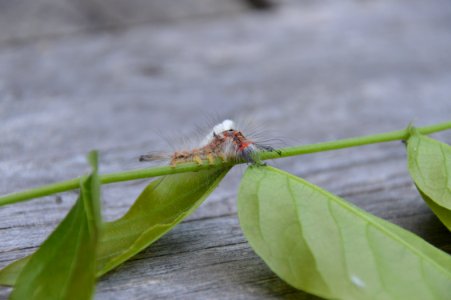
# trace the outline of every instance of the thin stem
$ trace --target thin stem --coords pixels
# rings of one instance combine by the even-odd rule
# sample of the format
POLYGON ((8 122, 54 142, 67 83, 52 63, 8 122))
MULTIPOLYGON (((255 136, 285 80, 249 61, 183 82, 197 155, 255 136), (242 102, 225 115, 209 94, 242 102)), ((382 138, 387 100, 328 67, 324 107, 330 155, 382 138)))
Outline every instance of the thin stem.
MULTIPOLYGON (((279 149, 278 153, 274 152, 263 152, 260 157, 262 160, 273 159, 306 154, 340 149, 378 143, 389 142, 399 140, 407 140, 410 134, 410 128, 379 134, 352 138, 314 144, 279 149)), ((240 163, 241 162, 227 163, 217 162, 215 165, 207 164, 199 165, 195 163, 188 163, 177 165, 176 167, 166 166, 119 172, 101 175, 100 176, 101 183, 106 184, 160 176, 186 172, 194 172, 222 165, 231 165, 240 163)), ((67 191, 79 188, 80 177, 74 179, 35 188, 20 192, 8 194, 0 198, 0 206, 58 193, 67 191)), ((449 129, 451 129, 451 121, 430 126, 416 128, 421 134, 429 134, 449 129)))

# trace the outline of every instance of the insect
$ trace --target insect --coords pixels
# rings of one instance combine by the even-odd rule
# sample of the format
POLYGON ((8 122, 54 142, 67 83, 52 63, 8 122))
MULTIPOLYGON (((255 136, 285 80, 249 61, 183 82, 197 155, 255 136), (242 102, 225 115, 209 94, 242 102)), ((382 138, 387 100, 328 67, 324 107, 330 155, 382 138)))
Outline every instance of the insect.
POLYGON ((170 165, 174 167, 179 163, 194 162, 201 164, 206 160, 212 165, 219 159, 225 162, 230 161, 244 161, 248 163, 259 165, 265 165, 259 160, 258 153, 261 151, 275 151, 280 154, 281 153, 270 146, 257 143, 247 138, 241 131, 237 130, 234 121, 228 119, 214 126, 212 130, 205 137, 198 148, 182 151, 177 151, 168 156, 162 155, 149 154, 140 156, 139 161, 150 161, 167 158, 170 160, 170 165))

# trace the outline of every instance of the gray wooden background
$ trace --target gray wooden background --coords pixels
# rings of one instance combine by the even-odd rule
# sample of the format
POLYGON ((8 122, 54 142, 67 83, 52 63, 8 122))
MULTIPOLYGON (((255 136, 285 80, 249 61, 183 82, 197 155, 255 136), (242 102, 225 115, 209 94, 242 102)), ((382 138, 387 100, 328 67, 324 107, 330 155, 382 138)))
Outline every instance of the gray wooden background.
MULTIPOLYGON (((0 0, 0 193, 4 194, 75 177, 87 171, 85 155, 91 149, 100 149, 102 173, 144 167, 135 160, 139 155, 152 150, 171 149, 165 140, 194 135, 196 126, 211 118, 229 117, 254 120, 269 138, 282 138, 287 145, 305 144, 401 129, 412 121, 419 126, 451 120, 451 2, 446 0, 278 1, 272 10, 256 10, 240 0, 199 0, 155 1, 133 0, 0 0)), ((232 171, 198 211, 155 244, 100 280, 97 286, 96 299, 228 299, 315 298, 295 290, 277 278, 253 252, 242 235, 236 215, 236 194, 243 166, 232 171)), ((407 172, 404 148, 400 141, 274 161, 273 165, 303 177, 355 203, 362 208, 411 230, 441 249, 451 252, 451 236, 423 202, 413 186, 407 172)), ((35 250, 68 211, 76 196, 75 191, 0 208, 0 267, 35 250)), ((148 181, 142 180, 103 187, 103 213, 107 220, 115 219, 125 212, 148 181)), ((450 144, 451 131, 435 136, 450 144)), ((6 298, 11 289, 1 287, 0 298, 6 298)))

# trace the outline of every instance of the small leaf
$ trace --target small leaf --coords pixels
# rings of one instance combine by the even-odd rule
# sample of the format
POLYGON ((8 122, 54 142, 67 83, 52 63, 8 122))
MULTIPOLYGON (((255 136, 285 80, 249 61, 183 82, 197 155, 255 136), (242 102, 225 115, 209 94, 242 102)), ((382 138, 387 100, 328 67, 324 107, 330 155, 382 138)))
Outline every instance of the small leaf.
MULTIPOLYGON (((27 262, 19 274, 14 288, 11 295, 11 299, 90 299, 94 290, 95 282, 95 259, 98 236, 98 230, 100 222, 100 184, 97 174, 97 154, 93 152, 88 156, 93 168, 92 174, 81 181, 81 191, 78 200, 65 218, 51 234, 38 250, 27 259, 21 262, 27 262)), ((21 265, 17 263, 16 267, 21 265)))
POLYGON ((374 216, 360 209, 340 198, 316 186, 290 174, 270 167, 248 168, 241 183, 238 202, 238 210, 240 222, 245 235, 254 250, 278 276, 294 287, 325 298, 346 299, 448 299, 451 294, 451 256, 433 247, 417 236, 395 225, 374 216))
POLYGON ((420 193, 425 201, 437 216, 450 231, 451 229, 451 146, 428 137, 421 134, 416 130, 412 128, 411 135, 407 142, 408 164, 408 169, 420 193))
POLYGON ((100 246, 98 260, 98 277, 124 262, 150 245, 174 227, 197 208, 217 186, 230 168, 221 167, 196 172, 171 175, 158 179, 148 185, 125 215, 119 219, 105 224, 100 246))
POLYGON ((32 255, 30 255, 15 261, 4 268, 0 270, 0 285, 10 286, 14 285, 20 273, 29 261, 32 255))

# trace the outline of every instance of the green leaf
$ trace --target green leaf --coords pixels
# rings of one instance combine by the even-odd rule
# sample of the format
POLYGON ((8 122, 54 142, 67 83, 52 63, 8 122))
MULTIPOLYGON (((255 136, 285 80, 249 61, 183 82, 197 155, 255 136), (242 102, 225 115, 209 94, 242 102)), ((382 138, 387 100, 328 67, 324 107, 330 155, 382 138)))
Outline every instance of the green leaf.
POLYGON ((15 261, 7 266, 1 270, 0 271, 0 285, 10 286, 14 285, 20 273, 29 261, 32 255, 23 258, 15 261))
POLYGON ((412 128, 411 135, 407 142, 408 164, 408 168, 413 180, 425 201, 437 216, 450 231, 451 229, 451 146, 428 137, 421 134, 416 130, 412 128))
POLYGON ((395 225, 374 216, 360 209, 340 198, 302 179, 285 172, 269 167, 252 167, 247 169, 240 187, 238 203, 238 210, 240 222, 245 235, 254 250, 278 276, 294 287, 325 298, 346 299, 448 299, 451 294, 451 256, 434 247, 415 235, 395 225))
MULTIPOLYGON (((171 175, 155 180, 147 186, 126 214, 116 221, 105 223, 102 227, 101 239, 97 253, 97 276, 99 277, 124 262, 150 245, 174 227, 197 208, 216 187, 230 169, 221 167, 196 172, 171 175)), ((7 285, 14 285, 18 274, 28 258, 19 259, 0 271, 0 284, 7 285)))
POLYGON ((35 253, 29 259, 23 260, 24 266, 18 277, 10 298, 15 299, 91 299, 95 285, 95 260, 100 220, 100 184, 97 174, 97 154, 93 151, 88 157, 93 169, 92 174, 81 181, 81 191, 78 200, 65 218, 35 253))
POLYGON ((217 186, 230 168, 217 167, 197 172, 171 175, 156 180, 146 187, 126 214, 118 220, 105 224, 98 257, 98 277, 114 268, 149 246, 174 227, 197 208, 217 186))

